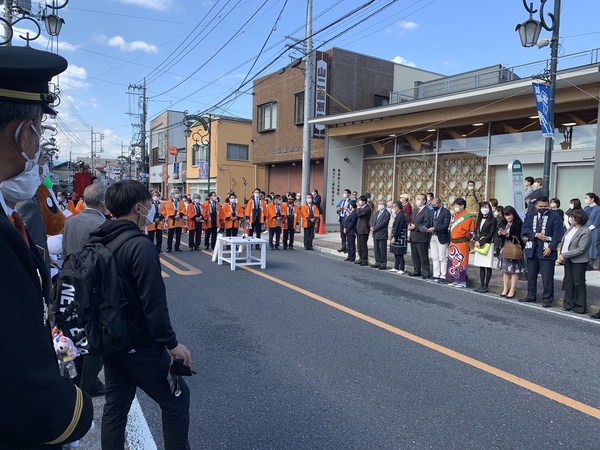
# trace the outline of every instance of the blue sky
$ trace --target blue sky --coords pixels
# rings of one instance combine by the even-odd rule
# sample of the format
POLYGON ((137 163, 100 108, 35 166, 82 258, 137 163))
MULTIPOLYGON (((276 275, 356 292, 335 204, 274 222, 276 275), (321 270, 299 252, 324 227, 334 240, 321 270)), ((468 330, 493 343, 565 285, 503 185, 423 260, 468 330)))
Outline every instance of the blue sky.
MULTIPOLYGON (((300 51, 286 50, 287 36, 304 38, 306 3, 302 0, 106 0, 99 2, 71 0, 67 7, 58 12, 66 21, 59 39, 59 52, 69 60, 69 69, 60 79, 60 85, 67 98, 59 107, 61 120, 67 127, 57 137, 62 150, 61 159, 89 154, 90 126, 104 135, 103 147, 107 156, 116 156, 120 150, 120 143, 129 144, 132 134, 127 87, 148 78, 149 118, 168 108, 201 112, 224 100, 229 99, 217 113, 251 118, 251 97, 247 92, 251 83, 232 96, 247 76, 251 77, 268 64, 275 61, 263 74, 276 71, 290 62, 289 55, 300 56, 300 51)), ((500 63, 512 66, 548 58, 550 49, 523 49, 514 26, 528 17, 521 0, 396 0, 329 0, 314 2, 314 32, 365 4, 364 8, 316 36, 314 44, 325 49, 335 46, 389 60, 402 62, 424 69, 449 75, 500 63), (389 4, 380 14, 374 12, 389 4), (348 32, 334 37, 350 27, 348 32)), ((599 2, 562 1, 560 54, 568 54, 600 47, 599 2)), ((553 1, 548 0, 547 11, 553 10, 553 1)), ((42 40, 38 40, 36 46, 47 46, 42 40)), ((533 0, 534 6, 539 6, 539 0, 533 0)))

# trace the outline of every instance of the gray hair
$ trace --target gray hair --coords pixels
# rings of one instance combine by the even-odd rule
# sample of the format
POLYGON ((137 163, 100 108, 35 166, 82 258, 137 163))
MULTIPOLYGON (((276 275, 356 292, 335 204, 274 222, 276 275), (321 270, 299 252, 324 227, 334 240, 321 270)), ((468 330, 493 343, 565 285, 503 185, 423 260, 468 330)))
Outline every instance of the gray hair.
POLYGON ((38 104, 34 104, 0 101, 0 131, 2 131, 8 124, 14 120, 24 120, 29 119, 36 123, 42 118, 42 107, 38 104))
POLYGON ((83 194, 83 198, 85 203, 88 207, 95 207, 100 206, 103 201, 105 200, 106 190, 104 186, 100 184, 93 184, 86 187, 83 194))

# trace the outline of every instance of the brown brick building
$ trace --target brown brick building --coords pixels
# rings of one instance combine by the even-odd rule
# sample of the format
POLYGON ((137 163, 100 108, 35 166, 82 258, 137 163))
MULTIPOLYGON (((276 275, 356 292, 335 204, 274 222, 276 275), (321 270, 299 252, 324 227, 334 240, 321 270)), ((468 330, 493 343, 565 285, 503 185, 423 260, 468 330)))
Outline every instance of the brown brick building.
MULTIPOLYGON (((259 184, 266 186, 267 192, 285 193, 289 191, 301 192, 303 119, 304 107, 304 62, 297 67, 291 66, 256 80, 253 91, 253 121, 251 163, 265 166, 265 181, 259 184)), ((330 115, 388 105, 390 93, 408 87, 412 87, 416 81, 424 81, 439 77, 440 75, 337 48, 332 48, 322 53, 316 51, 315 66, 318 76, 313 78, 320 89, 314 86, 313 108, 321 108, 321 114, 330 115)), ((315 188, 322 192, 324 187, 324 166, 325 138, 311 138, 311 188, 315 188)), ((315 116, 318 111, 314 110, 311 116, 315 116)))

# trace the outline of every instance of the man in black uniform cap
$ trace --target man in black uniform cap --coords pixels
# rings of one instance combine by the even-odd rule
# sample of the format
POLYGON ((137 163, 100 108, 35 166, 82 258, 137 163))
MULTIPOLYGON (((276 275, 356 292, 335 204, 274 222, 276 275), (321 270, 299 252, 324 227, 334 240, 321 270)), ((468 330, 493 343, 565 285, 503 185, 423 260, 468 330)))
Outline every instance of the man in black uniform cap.
MULTIPOLYGON (((3 318, 0 334, 0 341, 11 344, 4 347, 3 358, 6 363, 0 372, 0 449, 15 449, 62 448, 61 444, 72 442, 84 436, 91 426, 93 413, 92 400, 70 381, 60 376, 47 319, 47 300, 49 296, 49 282, 43 259, 27 233, 18 214, 8 208, 0 193, 0 284, 2 291, 0 302, 3 318)), ((14 184, 24 190, 29 190, 28 182, 14 183, 17 178, 21 181, 36 178, 25 176, 32 170, 38 171, 42 113, 57 114, 51 105, 56 97, 48 92, 48 83, 52 77, 64 71, 68 62, 60 56, 26 47, 0 47, 0 182, 14 184)))

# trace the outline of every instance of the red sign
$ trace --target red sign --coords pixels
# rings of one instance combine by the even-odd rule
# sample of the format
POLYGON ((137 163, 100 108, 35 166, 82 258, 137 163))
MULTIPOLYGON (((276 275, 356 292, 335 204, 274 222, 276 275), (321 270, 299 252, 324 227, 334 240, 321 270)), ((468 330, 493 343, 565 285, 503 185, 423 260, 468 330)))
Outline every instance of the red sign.
POLYGON ((178 154, 178 149, 175 147, 170 147, 169 150, 169 154, 174 157, 176 157, 178 154))

